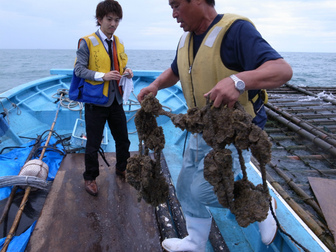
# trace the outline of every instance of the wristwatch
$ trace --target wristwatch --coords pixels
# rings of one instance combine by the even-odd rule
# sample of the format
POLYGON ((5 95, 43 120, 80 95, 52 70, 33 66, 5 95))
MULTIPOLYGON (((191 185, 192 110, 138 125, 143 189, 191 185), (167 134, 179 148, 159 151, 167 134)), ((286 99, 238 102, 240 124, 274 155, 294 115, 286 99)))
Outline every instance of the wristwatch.
POLYGON ((244 93, 245 89, 245 85, 244 81, 243 81, 237 77, 237 76, 233 74, 233 75, 230 76, 230 78, 234 81, 235 87, 240 93, 240 94, 244 93))

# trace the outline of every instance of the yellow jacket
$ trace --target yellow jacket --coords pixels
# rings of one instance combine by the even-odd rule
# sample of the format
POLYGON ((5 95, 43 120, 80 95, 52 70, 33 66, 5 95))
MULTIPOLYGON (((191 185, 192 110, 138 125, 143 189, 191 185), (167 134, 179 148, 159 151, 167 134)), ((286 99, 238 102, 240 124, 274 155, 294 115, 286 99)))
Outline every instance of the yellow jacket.
MULTIPOLYGON (((227 31, 236 19, 246 20, 252 23, 249 19, 233 14, 225 14, 220 21, 211 28, 206 35, 199 49, 195 58, 193 56, 193 40, 188 32, 181 37, 178 48, 177 61, 180 79, 184 95, 189 108, 197 107, 201 108, 206 105, 206 100, 203 95, 208 92, 221 80, 238 72, 226 68, 221 59, 220 52, 222 41, 227 31)), ((255 115, 253 108, 253 104, 248 100, 248 93, 246 90, 239 98, 239 102, 243 105, 246 111, 254 117, 255 115)))
MULTIPOLYGON (((86 41, 90 54, 88 69, 99 72, 108 73, 111 69, 111 63, 110 58, 102 42, 95 32, 90 35, 82 38, 86 41)), ((114 44, 115 46, 113 51, 117 58, 117 62, 114 62, 114 65, 117 66, 121 75, 124 72, 128 59, 127 55, 124 50, 124 45, 120 41, 118 37, 114 35, 114 44), (116 46, 116 51, 115 49, 116 46)), ((109 81, 105 81, 103 91, 103 95, 108 97, 109 81)), ((86 79, 85 81, 90 84, 95 85, 102 84, 104 81, 94 81, 86 79)), ((116 57, 113 57, 115 61, 116 57)))

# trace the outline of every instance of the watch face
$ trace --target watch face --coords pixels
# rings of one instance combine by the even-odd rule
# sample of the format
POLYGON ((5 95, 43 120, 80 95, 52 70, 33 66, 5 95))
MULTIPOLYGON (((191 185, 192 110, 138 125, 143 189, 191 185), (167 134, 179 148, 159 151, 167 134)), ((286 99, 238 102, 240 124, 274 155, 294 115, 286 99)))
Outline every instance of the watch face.
POLYGON ((238 90, 244 90, 245 88, 245 83, 242 81, 237 81, 236 86, 238 90))

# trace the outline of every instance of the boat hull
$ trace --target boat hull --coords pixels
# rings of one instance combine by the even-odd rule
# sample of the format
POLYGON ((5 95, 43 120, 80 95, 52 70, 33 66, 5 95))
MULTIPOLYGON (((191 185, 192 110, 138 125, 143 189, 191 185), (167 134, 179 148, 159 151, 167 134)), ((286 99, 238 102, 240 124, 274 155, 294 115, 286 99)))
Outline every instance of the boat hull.
MULTIPOLYGON (((52 76, 25 84, 7 91, 1 94, 2 109, 5 115, 2 119, 3 131, 1 136, 0 149, 11 146, 19 146, 26 143, 48 129, 55 119, 55 113, 59 109, 58 115, 54 130, 58 135, 71 138, 77 119, 84 119, 84 112, 80 104, 73 103, 69 106, 67 101, 59 108, 57 101, 60 91, 67 91, 71 82, 72 70, 68 70, 51 70, 52 76)), ((284 234, 278 231, 275 241, 270 246, 265 246, 261 241, 257 223, 250 224, 247 228, 241 228, 237 223, 233 215, 226 209, 210 208, 213 216, 230 251, 303 251, 284 234)), ((282 228, 305 247, 311 251, 329 251, 324 245, 291 209, 270 184, 269 186, 271 195, 276 198, 278 206, 277 215, 282 228)), ((163 127, 166 143, 163 151, 172 180, 175 186, 181 168, 183 148, 185 144, 186 132, 176 128, 166 116, 159 116, 157 120, 158 124, 163 127)), ((128 124, 129 137, 131 142, 130 151, 134 152, 139 151, 139 142, 134 121, 134 117, 140 106, 136 100, 136 96, 142 88, 148 85, 160 75, 161 71, 134 71, 134 91, 131 95, 129 103, 124 106, 128 124)), ((178 84, 170 88, 158 91, 157 97, 166 110, 176 114, 187 112, 187 108, 180 85, 178 84)), ((254 164, 250 163, 247 166, 248 178, 255 184, 262 183, 260 174, 254 164)), ((105 147, 105 152, 115 152, 115 147, 113 139, 108 129, 108 141, 105 147)), ((73 146, 68 146, 80 153, 84 151, 83 146, 73 146)), ((209 243, 207 251, 214 251, 209 243)), ((3 153, 10 152, 7 148, 3 153)))

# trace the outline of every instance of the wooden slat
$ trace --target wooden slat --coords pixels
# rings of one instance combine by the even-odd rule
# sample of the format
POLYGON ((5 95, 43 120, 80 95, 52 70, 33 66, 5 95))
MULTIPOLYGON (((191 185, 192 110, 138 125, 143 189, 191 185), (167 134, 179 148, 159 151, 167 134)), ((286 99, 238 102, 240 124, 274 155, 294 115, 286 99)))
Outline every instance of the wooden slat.
POLYGON ((155 215, 155 209, 143 201, 138 202, 137 191, 123 180, 115 175, 115 153, 105 153, 107 160, 111 166, 109 168, 100 158, 100 176, 96 179, 99 187, 99 193, 97 197, 89 195, 84 188, 84 182, 82 174, 84 170, 84 154, 68 154, 63 161, 48 196, 40 217, 37 223, 26 250, 31 252, 58 251, 66 252, 81 251, 112 251, 116 252, 131 251, 162 251, 160 243, 160 236, 155 215))

